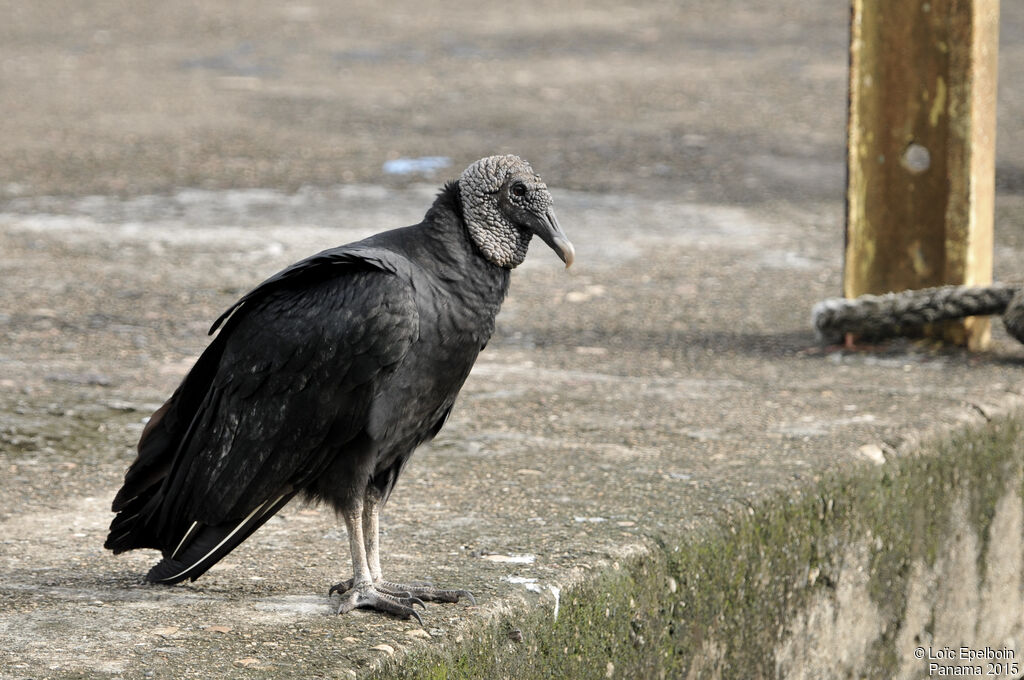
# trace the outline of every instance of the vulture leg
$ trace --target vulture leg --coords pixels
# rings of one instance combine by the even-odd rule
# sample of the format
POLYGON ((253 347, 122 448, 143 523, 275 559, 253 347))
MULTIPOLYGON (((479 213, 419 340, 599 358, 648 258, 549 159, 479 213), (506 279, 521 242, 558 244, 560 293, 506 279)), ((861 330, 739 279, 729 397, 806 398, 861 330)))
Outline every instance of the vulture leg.
MULTIPOLYGON (((379 492, 371 486, 367 492, 363 503, 362 527, 365 553, 369 572, 375 589, 379 593, 403 600, 409 600, 411 605, 425 601, 455 603, 465 598, 475 605, 475 598, 468 590, 458 589, 441 589, 428 582, 397 583, 383 579, 380 563, 379 536, 379 509, 383 505, 379 492)), ((353 588, 358 578, 354 577, 333 587, 330 592, 346 593, 353 588)))
POLYGON ((396 583, 383 579, 379 559, 379 509, 383 505, 379 492, 371 487, 367 492, 364 505, 363 524, 365 536, 368 565, 375 585, 379 591, 398 597, 412 598, 414 600, 455 603, 463 596, 475 605, 475 598, 468 590, 453 590, 436 588, 429 582, 396 583))
POLYGON ((376 583, 382 580, 382 571, 380 565, 379 536, 379 509, 381 505, 381 494, 372 486, 367 489, 364 500, 363 515, 362 519, 365 545, 369 569, 372 579, 376 583))
POLYGON ((352 508, 342 513, 348 533, 354 573, 353 579, 337 584, 330 589, 329 595, 338 592, 342 595, 337 614, 344 614, 356 608, 371 608, 403 618, 414 617, 422 624, 422 620, 413 608, 414 603, 423 606, 422 601, 405 593, 395 595, 375 587, 368 563, 363 533, 363 510, 361 500, 352 508))

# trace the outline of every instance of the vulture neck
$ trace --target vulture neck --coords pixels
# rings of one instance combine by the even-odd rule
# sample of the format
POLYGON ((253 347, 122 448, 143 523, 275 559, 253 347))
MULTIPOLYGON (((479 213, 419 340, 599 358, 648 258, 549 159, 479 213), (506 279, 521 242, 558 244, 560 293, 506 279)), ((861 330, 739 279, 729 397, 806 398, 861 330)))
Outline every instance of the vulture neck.
POLYGON ((489 262, 471 239, 463 215, 457 182, 449 182, 439 195, 419 226, 426 257, 421 259, 420 264, 444 283, 444 287, 451 293, 482 311, 495 315, 508 289, 510 270, 489 262))

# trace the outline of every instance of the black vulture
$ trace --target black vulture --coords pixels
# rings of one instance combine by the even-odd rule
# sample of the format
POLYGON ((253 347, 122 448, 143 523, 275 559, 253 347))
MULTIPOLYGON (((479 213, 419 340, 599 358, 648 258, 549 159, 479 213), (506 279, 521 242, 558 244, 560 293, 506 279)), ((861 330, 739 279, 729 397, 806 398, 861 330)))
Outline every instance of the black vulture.
POLYGON ((139 548, 160 549, 163 559, 147 573, 147 581, 168 584, 197 579, 297 495, 330 504, 346 522, 354 576, 330 589, 341 594, 340 614, 359 607, 419 618, 412 606, 426 600, 453 602, 470 595, 466 590, 443 590, 424 583, 397 584, 382 579, 378 546, 378 515, 414 449, 439 433, 473 364, 494 330, 495 319, 509 286, 510 271, 524 260, 531 237, 537 235, 569 266, 575 255, 553 212, 551 195, 539 176, 520 157, 505 155, 480 159, 444 187, 420 223, 318 253, 275 274, 242 297, 215 321, 209 333, 219 332, 166 403, 155 412, 141 434, 137 454, 111 507, 115 513, 105 547, 117 553, 139 548))

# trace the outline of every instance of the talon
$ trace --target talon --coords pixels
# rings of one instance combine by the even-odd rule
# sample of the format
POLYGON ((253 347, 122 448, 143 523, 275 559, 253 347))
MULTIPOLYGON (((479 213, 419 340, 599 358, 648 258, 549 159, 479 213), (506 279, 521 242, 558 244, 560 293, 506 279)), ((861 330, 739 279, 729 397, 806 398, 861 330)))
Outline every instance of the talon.
POLYGON ((403 618, 415 617, 422 627, 424 621, 415 610, 416 605, 425 610, 427 601, 437 602, 456 603, 465 598, 473 605, 477 604, 475 597, 467 590, 438 589, 425 582, 414 582, 407 584, 402 584, 381 580, 371 584, 362 584, 356 587, 352 578, 331 586, 328 593, 329 598, 337 593, 342 597, 336 612, 340 615, 357 608, 372 609, 403 618))
POLYGON ((418 604, 425 609, 425 604, 417 597, 403 598, 398 598, 388 592, 379 590, 374 585, 366 584, 350 590, 342 596, 342 600, 338 607, 337 614, 345 614, 356 608, 362 608, 371 609, 403 618, 415 617, 422 627, 422 619, 414 609, 414 605, 418 604))
POLYGON ((461 598, 466 597, 473 605, 477 605, 473 595, 467 590, 460 589, 458 590, 437 588, 425 582, 412 582, 403 584, 380 580, 375 585, 378 590, 396 597, 413 598, 424 601, 451 603, 459 602, 461 598))
POLYGON ((328 597, 330 597, 336 592, 342 595, 350 590, 353 586, 354 579, 350 579, 333 585, 329 590, 328 597))

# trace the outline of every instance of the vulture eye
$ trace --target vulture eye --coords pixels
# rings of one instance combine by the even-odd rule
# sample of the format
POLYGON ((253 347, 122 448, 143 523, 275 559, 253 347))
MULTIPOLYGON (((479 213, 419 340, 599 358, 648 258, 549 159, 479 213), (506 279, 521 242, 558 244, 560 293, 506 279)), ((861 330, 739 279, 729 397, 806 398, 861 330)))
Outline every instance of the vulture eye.
POLYGON ((511 190, 512 195, 516 197, 521 197, 525 196, 527 192, 527 187, 521 182, 517 182, 512 185, 511 190))

